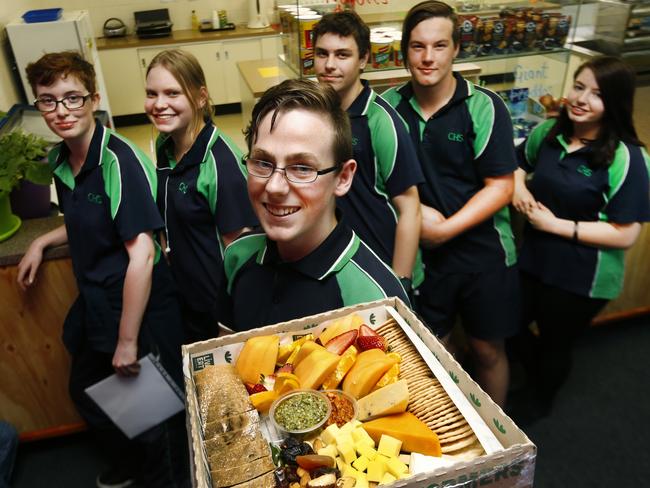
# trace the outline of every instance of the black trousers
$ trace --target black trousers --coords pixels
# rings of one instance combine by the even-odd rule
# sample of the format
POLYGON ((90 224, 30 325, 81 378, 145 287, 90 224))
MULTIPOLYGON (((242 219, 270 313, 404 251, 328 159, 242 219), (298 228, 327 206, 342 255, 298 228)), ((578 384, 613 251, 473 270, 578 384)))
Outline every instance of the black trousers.
POLYGON ((576 340, 589 325, 592 319, 607 303, 607 299, 596 299, 575 294, 543 283, 527 273, 521 273, 521 280, 523 301, 522 316, 523 325, 521 333, 510 342, 511 349, 525 367, 530 385, 534 388, 537 401, 543 404, 550 405, 569 374, 572 363, 572 350, 576 340), (535 336, 527 326, 534 321, 538 324, 539 336, 535 336))
POLYGON ((112 355, 96 351, 86 346, 82 348, 73 356, 69 381, 70 394, 80 414, 87 423, 99 446, 112 466, 118 466, 127 473, 131 473, 143 486, 155 488, 189 486, 188 446, 185 425, 185 414, 182 412, 131 440, 125 436, 84 391, 89 386, 114 373, 111 363, 112 355))

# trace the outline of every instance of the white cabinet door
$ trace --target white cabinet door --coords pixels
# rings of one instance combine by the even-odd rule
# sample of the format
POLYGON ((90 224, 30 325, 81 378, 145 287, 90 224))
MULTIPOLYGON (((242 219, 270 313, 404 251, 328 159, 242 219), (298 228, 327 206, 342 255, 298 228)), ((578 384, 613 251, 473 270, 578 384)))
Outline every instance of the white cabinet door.
POLYGON ((222 58, 223 64, 223 75, 225 82, 227 97, 227 103, 237 103, 241 102, 241 96, 239 86, 239 71, 237 67, 237 62, 241 61, 261 59, 262 51, 260 39, 240 39, 242 40, 223 41, 223 54, 222 58))
MULTIPOLYGON (((165 50, 174 48, 174 46, 162 46, 164 47, 146 48, 141 48, 137 49, 138 55, 140 72, 141 74, 142 86, 145 86, 146 82, 146 75, 147 69, 150 63, 157 54, 165 50)), ((144 92, 143 95, 144 98, 144 92)))
POLYGON ((207 87, 213 104, 216 105, 228 103, 223 74, 223 55, 221 42, 214 42, 210 43, 194 43, 181 46, 181 49, 194 55, 200 63, 206 78, 207 87))
POLYGON ((139 61, 137 49, 132 48, 128 49, 114 49, 98 51, 113 116, 143 113, 145 93, 143 80, 139 66, 139 61))

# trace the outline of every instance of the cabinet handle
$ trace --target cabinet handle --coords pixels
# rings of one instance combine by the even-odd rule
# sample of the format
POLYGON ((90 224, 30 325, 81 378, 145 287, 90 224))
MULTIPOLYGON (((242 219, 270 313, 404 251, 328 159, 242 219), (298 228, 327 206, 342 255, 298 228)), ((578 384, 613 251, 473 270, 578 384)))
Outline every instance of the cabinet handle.
POLYGON ((142 67, 145 68, 146 68, 146 62, 144 58, 141 59, 142 67))
POLYGON ((225 57, 227 61, 229 59, 229 55, 228 51, 225 51, 225 57))
POLYGON ((216 55, 217 61, 220 61, 220 52, 217 52, 216 55))

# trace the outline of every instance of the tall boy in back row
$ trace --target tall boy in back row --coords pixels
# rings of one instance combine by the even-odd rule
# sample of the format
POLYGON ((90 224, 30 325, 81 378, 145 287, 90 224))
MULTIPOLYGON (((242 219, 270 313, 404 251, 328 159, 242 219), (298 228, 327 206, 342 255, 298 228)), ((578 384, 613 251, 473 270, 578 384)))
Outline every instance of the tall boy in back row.
POLYGON ((518 276, 514 266, 516 258, 508 208, 514 188, 514 172, 517 168, 513 144, 511 121, 505 105, 495 93, 471 83, 452 71, 452 63, 459 50, 458 19, 452 8, 443 2, 425 1, 411 8, 403 22, 402 49, 412 79, 408 84, 389 90, 384 96, 406 121, 412 138, 417 147, 426 183, 420 187, 423 217, 421 241, 424 247, 425 279, 420 292, 420 313, 438 336, 447 341, 457 313, 461 317, 475 364, 477 381, 498 404, 505 404, 508 380, 508 365, 503 341, 517 330, 518 276))
POLYGON ((354 11, 326 14, 313 29, 313 39, 315 50, 315 69, 319 83, 332 86, 341 98, 341 107, 349 116, 353 139, 353 156, 357 163, 357 170, 350 191, 337 201, 346 222, 373 250, 382 260, 391 266, 407 289, 418 286, 424 278, 418 252, 421 216, 417 185, 424 181, 415 150, 403 121, 391 106, 369 87, 368 82, 360 78, 369 60, 370 42, 369 28, 354 11))

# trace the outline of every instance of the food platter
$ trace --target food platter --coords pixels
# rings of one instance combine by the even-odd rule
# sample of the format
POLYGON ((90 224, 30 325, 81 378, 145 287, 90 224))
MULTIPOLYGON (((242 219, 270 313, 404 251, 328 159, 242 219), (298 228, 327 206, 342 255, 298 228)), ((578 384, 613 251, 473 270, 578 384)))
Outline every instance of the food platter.
MULTIPOLYGON (((245 378, 254 379, 258 371, 236 366, 241 357, 246 357, 251 343, 261 342, 254 355, 263 363, 261 350, 270 350, 263 337, 278 336, 278 346, 272 353, 274 368, 269 376, 275 376, 282 365, 280 349, 308 335, 327 343, 341 332, 334 326, 352 314, 359 315, 361 320, 387 341, 389 353, 399 357, 399 374, 384 385, 372 383, 373 391, 367 388, 367 374, 361 374, 360 391, 339 379, 338 389, 357 397, 356 419, 340 427, 354 433, 352 454, 344 446, 346 437, 339 439, 338 454, 332 450, 337 441, 322 443, 327 434, 319 429, 317 436, 306 441, 312 444, 315 439, 336 461, 337 476, 341 482, 344 472, 357 478, 357 486, 433 486, 431 480, 442 480, 481 465, 481 476, 490 476, 490 469, 502 469, 514 461, 519 467, 511 472, 512 483, 498 486, 528 486, 522 480, 532 480, 536 448, 472 380, 404 304, 397 299, 387 299, 202 342, 183 347, 190 442, 194 467, 194 485, 204 487, 241 486, 266 487, 276 486, 271 479, 272 467, 266 462, 257 462, 261 477, 231 480, 217 472, 228 463, 218 461, 220 468, 208 461, 219 459, 210 449, 216 446, 212 437, 216 431, 222 440, 247 434, 254 457, 264 451, 262 439, 277 447, 286 436, 286 432, 280 432, 268 416, 269 405, 253 400, 248 406, 240 405, 246 415, 221 413, 220 428, 237 430, 237 436, 221 432, 207 421, 206 413, 223 407, 206 408, 202 372, 216 366, 231 370, 219 376, 228 377, 240 370, 245 378), (371 475, 356 435, 361 429, 365 429, 376 451, 384 437, 399 439, 399 446, 393 462, 396 476, 367 482, 361 478, 371 475), (410 435, 410 431, 416 432, 423 427, 436 434, 441 452, 420 453, 426 433, 410 435), (408 402, 395 408, 379 401, 388 397, 401 398, 403 390, 408 390, 408 402), (388 413, 376 416, 378 404, 388 413), (250 410, 253 403, 261 411, 250 410), (239 425, 248 422, 249 430, 239 425), (255 412, 260 416, 251 422, 255 412)), ((318 389, 335 369, 320 371, 327 355, 309 363, 310 375, 298 374, 299 379, 318 389)), ((244 399, 243 384, 240 380, 239 397, 244 399)), ((249 399, 261 392, 251 392, 249 384, 249 399)), ((321 345, 308 348, 310 354, 321 345)), ((386 464, 390 458, 386 455, 381 458, 386 464)), ((383 369, 382 377, 391 366, 383 369)), ((222 386, 213 389, 224 391, 222 386)))

